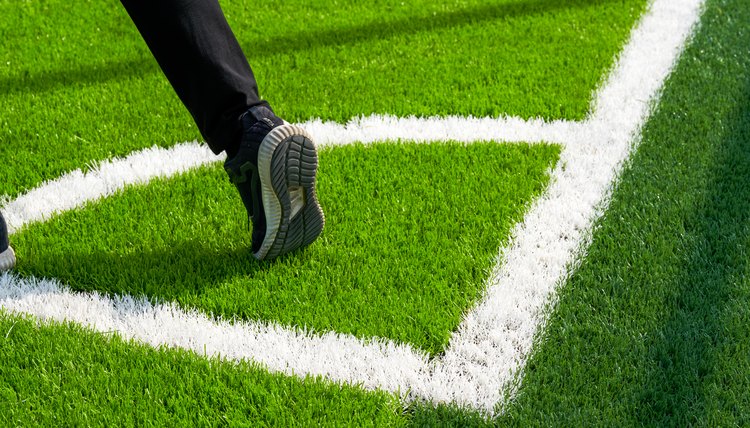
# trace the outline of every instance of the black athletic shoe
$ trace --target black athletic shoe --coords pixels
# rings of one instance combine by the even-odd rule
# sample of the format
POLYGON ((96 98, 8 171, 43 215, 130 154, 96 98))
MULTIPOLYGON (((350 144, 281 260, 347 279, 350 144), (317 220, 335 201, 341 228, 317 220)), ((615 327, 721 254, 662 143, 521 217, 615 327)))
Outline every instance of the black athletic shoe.
POLYGON ((13 249, 9 245, 7 227, 1 212, 0 214, 0 272, 2 272, 11 269, 15 266, 15 255, 13 249))
POLYGON ((317 170, 317 151, 308 133, 298 126, 286 124, 267 106, 255 106, 242 116, 243 135, 238 153, 224 164, 230 179, 237 188, 253 225, 252 240, 252 250, 255 257, 260 260, 273 258, 310 244, 320 235, 324 226, 324 216, 315 192, 315 178, 317 170))

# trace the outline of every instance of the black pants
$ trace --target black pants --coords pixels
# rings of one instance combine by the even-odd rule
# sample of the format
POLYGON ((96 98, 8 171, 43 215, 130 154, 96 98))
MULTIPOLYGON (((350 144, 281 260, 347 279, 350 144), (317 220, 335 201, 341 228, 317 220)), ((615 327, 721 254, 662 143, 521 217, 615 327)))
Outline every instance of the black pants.
POLYGON ((0 212, 0 253, 4 252, 9 247, 8 235, 6 223, 3 217, 2 212, 0 212))
POLYGON ((229 26, 217 0, 120 0, 124 6, 177 94, 192 115, 201 133, 212 150, 217 154, 225 150, 229 153, 235 152, 241 129, 238 117, 252 105, 265 104, 259 97, 255 78, 239 44, 229 26))

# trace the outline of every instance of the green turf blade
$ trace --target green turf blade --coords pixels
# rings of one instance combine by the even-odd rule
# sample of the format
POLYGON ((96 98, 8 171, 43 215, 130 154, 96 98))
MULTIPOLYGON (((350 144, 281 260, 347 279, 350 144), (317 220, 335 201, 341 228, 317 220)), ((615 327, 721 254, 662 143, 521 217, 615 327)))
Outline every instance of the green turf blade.
MULTIPOLYGON (((746 426, 750 421, 750 337, 748 327, 750 316, 750 95, 750 34, 745 23, 750 22, 749 4, 736 0, 709 0, 696 36, 667 83, 657 111, 645 126, 642 143, 623 174, 607 213, 601 220, 583 264, 564 287, 536 355, 529 361, 520 393, 497 424, 504 426, 746 426)), ((467 426, 482 425, 480 418, 454 409, 417 408, 414 420, 417 426, 454 423, 467 426)))

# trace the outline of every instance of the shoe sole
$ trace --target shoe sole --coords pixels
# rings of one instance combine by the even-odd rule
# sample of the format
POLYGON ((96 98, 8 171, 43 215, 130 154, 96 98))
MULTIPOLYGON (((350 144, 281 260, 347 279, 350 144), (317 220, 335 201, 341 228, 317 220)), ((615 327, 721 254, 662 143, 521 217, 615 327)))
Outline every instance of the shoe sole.
POLYGON ((266 219, 266 234, 260 249, 253 255, 260 260, 274 258, 310 244, 320 235, 324 227, 325 219, 316 194, 315 185, 318 162, 317 151, 309 134, 303 129, 295 125, 284 124, 275 128, 262 140, 258 154, 258 171, 261 185, 263 205, 266 219))
POLYGON ((15 255, 12 247, 8 247, 7 249, 0 254, 0 272, 12 269, 15 265, 16 261, 15 255))

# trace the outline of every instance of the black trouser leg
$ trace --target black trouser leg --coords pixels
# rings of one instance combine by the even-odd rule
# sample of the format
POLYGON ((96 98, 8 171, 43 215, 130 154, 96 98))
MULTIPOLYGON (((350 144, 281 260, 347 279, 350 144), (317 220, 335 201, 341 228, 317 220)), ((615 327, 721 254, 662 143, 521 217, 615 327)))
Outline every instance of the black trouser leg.
POLYGON ((9 247, 9 242, 7 228, 5 221, 3 217, 2 212, 0 212, 0 253, 4 252, 9 247))
POLYGON ((241 131, 239 117, 250 106, 261 104, 254 76, 240 47, 226 20, 217 0, 120 0, 124 6, 177 94, 192 115, 200 131, 213 151, 217 154, 223 150, 234 151, 241 131))

